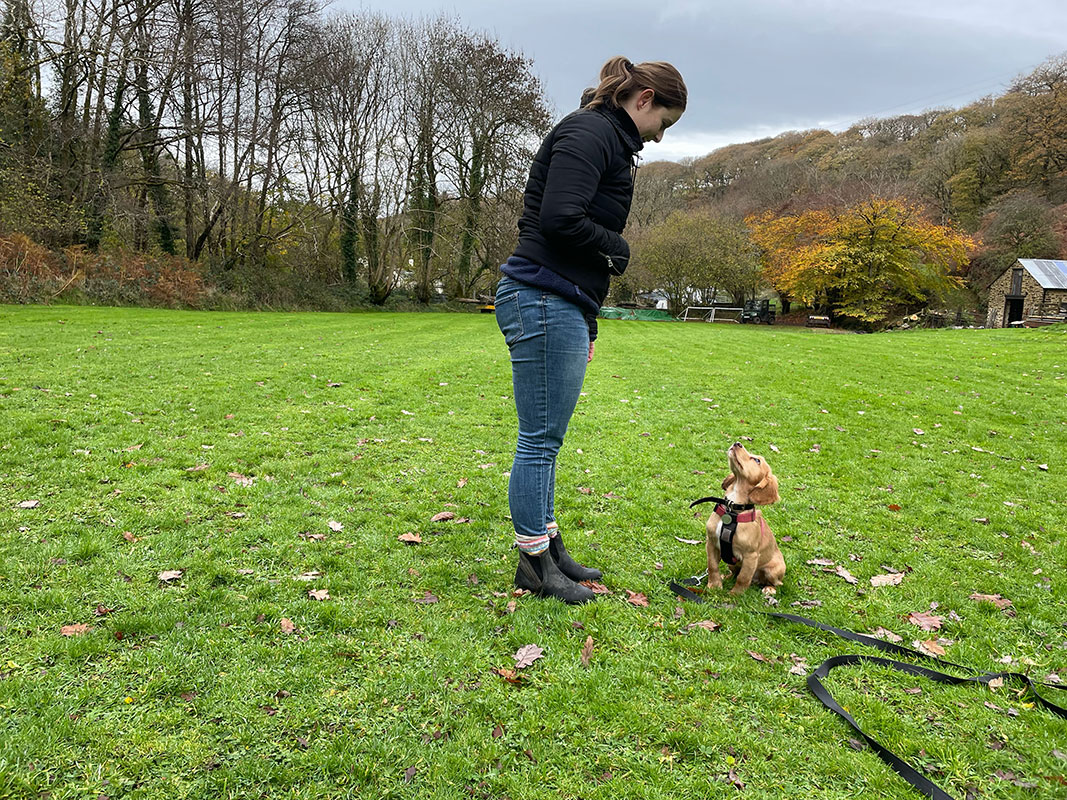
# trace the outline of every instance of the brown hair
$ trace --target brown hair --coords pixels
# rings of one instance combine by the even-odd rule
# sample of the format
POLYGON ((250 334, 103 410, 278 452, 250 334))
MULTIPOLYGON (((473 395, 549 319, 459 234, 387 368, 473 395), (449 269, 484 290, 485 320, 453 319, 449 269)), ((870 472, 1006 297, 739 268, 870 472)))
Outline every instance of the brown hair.
POLYGON ((687 102, 687 88, 678 70, 669 63, 660 61, 635 64, 621 55, 608 60, 601 69, 599 86, 585 90, 582 96, 582 106, 592 108, 600 106, 617 107, 635 94, 647 89, 654 90, 654 105, 685 110, 687 102))

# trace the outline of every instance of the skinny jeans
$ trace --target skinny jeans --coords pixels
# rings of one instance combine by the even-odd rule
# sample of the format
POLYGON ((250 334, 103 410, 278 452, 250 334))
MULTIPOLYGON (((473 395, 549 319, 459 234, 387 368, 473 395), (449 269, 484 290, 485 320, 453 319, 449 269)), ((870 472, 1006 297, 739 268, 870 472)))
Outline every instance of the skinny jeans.
POLYGON ((554 501, 556 460, 582 387, 588 359, 589 329, 582 308, 559 296, 505 276, 499 281, 495 302, 496 319, 510 352, 513 378, 513 390, 518 420, 517 445, 509 481, 508 496, 517 545, 527 553, 538 554, 548 547, 549 528, 555 528, 554 501))

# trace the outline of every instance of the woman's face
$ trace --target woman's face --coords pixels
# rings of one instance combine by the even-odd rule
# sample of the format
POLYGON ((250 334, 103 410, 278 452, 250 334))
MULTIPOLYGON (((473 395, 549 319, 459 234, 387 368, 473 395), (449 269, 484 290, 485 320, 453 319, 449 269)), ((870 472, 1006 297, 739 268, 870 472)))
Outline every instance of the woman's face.
POLYGON ((643 141, 647 142, 651 141, 660 142, 667 128, 676 123, 683 113, 683 109, 677 108, 670 108, 656 104, 653 90, 647 89, 622 104, 633 120, 643 141))

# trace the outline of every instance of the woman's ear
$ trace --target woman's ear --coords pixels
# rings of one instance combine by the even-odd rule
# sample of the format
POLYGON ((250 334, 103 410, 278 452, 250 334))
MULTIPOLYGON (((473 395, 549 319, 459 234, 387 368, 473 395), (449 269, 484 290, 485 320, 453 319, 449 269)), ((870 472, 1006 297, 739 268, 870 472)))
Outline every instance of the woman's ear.
POLYGON ((724 491, 729 489, 733 484, 736 480, 736 476, 731 472, 722 482, 721 486, 724 491))
POLYGON ((760 482, 750 490, 749 495, 750 502, 756 505, 770 505, 779 501, 780 497, 778 491, 778 482, 776 477, 768 471, 760 482))

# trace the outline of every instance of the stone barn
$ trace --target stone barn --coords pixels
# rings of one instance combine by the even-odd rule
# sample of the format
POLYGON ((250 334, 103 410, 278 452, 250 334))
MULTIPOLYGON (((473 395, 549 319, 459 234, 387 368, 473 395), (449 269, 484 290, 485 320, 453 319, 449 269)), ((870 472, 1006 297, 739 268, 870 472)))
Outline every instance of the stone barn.
POLYGON ((1014 324, 1040 324, 1067 320, 1067 260, 1020 259, 990 284, 986 327, 1008 327, 1014 324))

